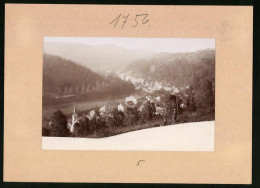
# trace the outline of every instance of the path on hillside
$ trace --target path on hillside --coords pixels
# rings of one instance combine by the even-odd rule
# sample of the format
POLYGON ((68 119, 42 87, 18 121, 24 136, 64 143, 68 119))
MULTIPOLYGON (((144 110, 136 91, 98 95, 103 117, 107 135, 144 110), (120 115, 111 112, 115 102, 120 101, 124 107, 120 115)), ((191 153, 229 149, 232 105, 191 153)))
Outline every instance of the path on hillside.
POLYGON ((105 138, 72 138, 50 137, 42 137, 42 149, 53 150, 131 150, 158 151, 214 151, 214 127, 215 121, 207 121, 201 122, 188 123, 158 127, 140 130, 126 133, 118 135, 105 138))

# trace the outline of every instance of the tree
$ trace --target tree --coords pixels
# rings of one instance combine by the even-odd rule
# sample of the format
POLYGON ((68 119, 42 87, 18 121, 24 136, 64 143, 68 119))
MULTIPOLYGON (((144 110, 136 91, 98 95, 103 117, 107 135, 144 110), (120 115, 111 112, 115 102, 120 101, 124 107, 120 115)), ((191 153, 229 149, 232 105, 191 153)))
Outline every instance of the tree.
POLYGON ((182 98, 178 97, 177 100, 176 104, 177 102, 177 113, 182 113, 182 108, 180 107, 183 102, 182 98))
POLYGON ((65 137, 69 136, 70 134, 70 132, 67 126, 68 122, 66 117, 61 110, 58 110, 54 112, 50 119, 50 120, 52 123, 50 131, 50 136, 65 137))
POLYGON ((65 86, 63 94, 66 95, 68 94, 68 90, 67 86, 65 86))
POLYGON ((124 120, 124 126, 129 127, 134 126, 136 124, 135 117, 133 114, 126 114, 124 120))
POLYGON ((96 91, 95 85, 94 87, 93 85, 91 91, 94 91, 92 92, 96 91))
POLYGON ((124 126, 123 125, 124 121, 124 117, 125 117, 123 112, 122 111, 118 111, 118 110, 116 107, 115 110, 114 108, 112 112, 113 120, 113 126, 118 127, 124 126))
POLYGON ((150 105, 150 113, 151 119, 154 119, 156 111, 156 107, 154 103, 152 102, 150 105))
POLYGON ((96 81, 96 91, 101 91, 101 86, 99 81, 97 79, 96 81))
POLYGON ((174 109, 178 108, 177 107, 177 99, 176 95, 171 94, 169 97, 170 107, 170 113, 173 113, 174 109))
POLYGON ((79 131, 82 126, 83 125, 79 122, 76 122, 74 125, 74 132, 76 137, 80 136, 80 131, 79 131))
POLYGON ((68 92, 68 94, 73 94, 74 92, 73 93, 73 88, 71 86, 68 92))
POLYGON ((195 99, 194 95, 191 95, 190 97, 189 104, 189 108, 188 106, 189 111, 194 112, 195 112, 197 108, 195 103, 195 99))
POLYGON ((141 113, 141 117, 140 118, 141 122, 145 123, 146 122, 150 120, 151 120, 151 114, 150 101, 148 101, 145 105, 144 103, 144 107, 141 113))
POLYGON ((89 133, 91 132, 90 123, 89 118, 84 116, 83 115, 80 121, 81 125, 79 129, 80 135, 84 136, 89 133))
POLYGON ((114 120, 112 116, 107 116, 106 119, 106 125, 107 127, 111 127, 114 126, 114 120))
POLYGON ((82 84, 81 90, 81 94, 84 94, 86 91, 85 84, 82 84))
POLYGON ((207 99, 209 109, 211 106, 212 108, 212 106, 214 102, 213 89, 212 89, 213 87, 212 82, 208 80, 207 80, 205 84, 206 89, 205 87, 206 92, 205 92, 207 99))
POLYGON ((77 86, 75 89, 75 93, 76 95, 80 94, 80 86, 77 86))
POLYGON ((43 127, 42 130, 42 136, 50 136, 50 130, 45 127, 43 127))
POLYGON ((62 87, 59 87, 57 93, 60 95, 62 95, 62 91, 63 92, 61 88, 62 87))
POLYGON ((106 85, 104 81, 103 80, 101 87, 102 85, 102 87, 103 92, 106 88, 106 85))
POLYGON ((91 88, 89 84, 86 89, 86 93, 87 93, 91 91, 91 88))

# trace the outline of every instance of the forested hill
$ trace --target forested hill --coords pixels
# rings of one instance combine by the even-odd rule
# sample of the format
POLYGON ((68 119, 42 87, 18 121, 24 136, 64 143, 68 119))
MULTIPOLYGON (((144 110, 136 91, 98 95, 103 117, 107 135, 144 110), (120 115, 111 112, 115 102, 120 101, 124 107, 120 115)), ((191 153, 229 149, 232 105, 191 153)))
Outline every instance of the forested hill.
POLYGON ((195 52, 175 53, 162 53, 154 55, 152 58, 139 60, 132 63, 125 67, 125 72, 131 72, 131 74, 144 77, 149 78, 155 81, 159 81, 171 83, 177 87, 183 87, 192 84, 192 85, 202 79, 211 81, 213 84, 215 81, 215 50, 211 49, 207 49, 201 50, 195 52))
POLYGON ((111 96, 123 94, 126 92, 134 91, 134 86, 130 83, 122 80, 117 77, 112 75, 106 76, 102 76, 81 65, 77 64, 71 60, 67 60, 57 56, 50 55, 44 54, 43 61, 43 95, 46 99, 47 96, 49 101, 50 98, 58 98, 66 96, 73 95, 79 96, 83 99, 87 94, 89 100, 90 94, 96 94, 99 93, 105 93, 107 97, 111 95, 111 96))

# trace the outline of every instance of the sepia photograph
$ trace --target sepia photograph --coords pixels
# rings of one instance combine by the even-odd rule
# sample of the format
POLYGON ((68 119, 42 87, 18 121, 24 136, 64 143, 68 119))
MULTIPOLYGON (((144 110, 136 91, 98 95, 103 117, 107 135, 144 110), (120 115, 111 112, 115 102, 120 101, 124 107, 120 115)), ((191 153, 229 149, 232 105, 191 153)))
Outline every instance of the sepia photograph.
POLYGON ((214 151, 215 107, 215 39, 207 38, 116 38, 94 37, 44 37, 43 60, 42 109, 42 149, 56 150, 130 150, 153 151, 214 151))
POLYGON ((4 66, 3 131, 3 182, 41 182, 47 185, 51 183, 86 183, 155 184, 252 184, 255 165, 252 165, 254 130, 254 100, 253 37, 253 6, 189 5, 145 5, 71 4, 57 4, 27 4, 7 3, 4 8, 4 66))

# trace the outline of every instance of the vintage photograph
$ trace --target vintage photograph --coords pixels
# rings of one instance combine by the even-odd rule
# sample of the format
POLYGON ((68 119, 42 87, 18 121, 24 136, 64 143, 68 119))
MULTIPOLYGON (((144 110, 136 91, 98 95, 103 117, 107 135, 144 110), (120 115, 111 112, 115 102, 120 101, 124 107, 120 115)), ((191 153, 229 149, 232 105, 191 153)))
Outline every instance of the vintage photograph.
POLYGON ((201 38, 116 38, 93 37, 44 37, 42 101, 42 133, 43 149, 122 150, 158 150, 181 151, 214 151, 215 101, 215 39, 201 38))

